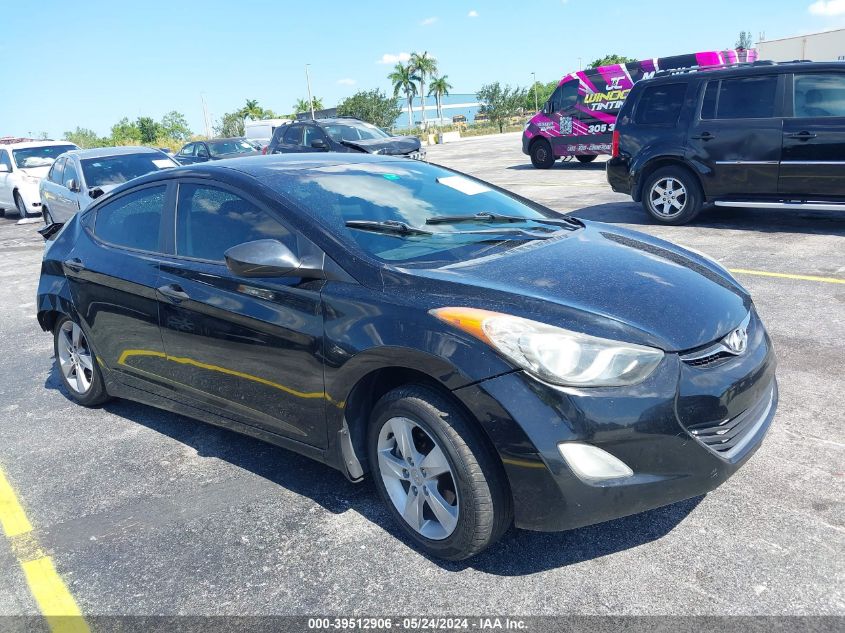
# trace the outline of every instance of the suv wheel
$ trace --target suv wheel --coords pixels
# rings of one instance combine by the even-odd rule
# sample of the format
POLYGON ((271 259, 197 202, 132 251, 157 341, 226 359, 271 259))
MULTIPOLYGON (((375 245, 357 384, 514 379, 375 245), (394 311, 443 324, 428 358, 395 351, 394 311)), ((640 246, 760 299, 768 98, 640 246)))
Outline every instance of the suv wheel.
POLYGON ((54 330, 54 349, 57 366, 63 385, 73 400, 84 406, 96 406, 109 399, 97 360, 80 326, 67 316, 63 316, 56 323, 54 330))
POLYGON ((478 553, 499 538, 510 526, 512 514, 511 500, 504 473, 498 459, 479 437, 479 432, 456 405, 432 389, 421 386, 407 386, 388 392, 374 407, 368 434, 368 458, 378 492, 389 511, 415 545, 430 555, 451 560, 461 560, 478 553))
POLYGON ((657 170, 648 177, 643 190, 642 203, 645 210, 656 220, 665 224, 678 225, 688 223, 700 212, 702 204, 702 194, 697 181, 693 175, 688 169, 682 167, 669 166, 657 170))
POLYGON ((540 169, 547 169, 553 166, 555 158, 550 144, 546 139, 541 139, 534 141, 530 148, 530 153, 531 161, 534 167, 540 169))
POLYGON ((15 202, 20 218, 26 218, 28 215, 25 203, 19 193, 15 192, 14 198, 15 202))
POLYGON ((596 155, 577 155, 576 157, 579 162, 584 163, 590 163, 594 161, 597 157, 596 155))

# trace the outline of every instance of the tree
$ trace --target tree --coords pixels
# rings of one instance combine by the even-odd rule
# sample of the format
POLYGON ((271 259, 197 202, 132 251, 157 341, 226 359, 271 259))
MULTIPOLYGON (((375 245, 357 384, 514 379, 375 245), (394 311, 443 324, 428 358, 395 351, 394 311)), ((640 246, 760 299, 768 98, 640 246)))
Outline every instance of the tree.
POLYGON ((553 81, 545 83, 537 81, 526 90, 524 104, 524 110, 533 112, 542 107, 557 87, 560 81, 553 81), (535 88, 536 90, 536 103, 535 100, 535 88))
POLYGON ((141 133, 136 123, 130 121, 126 116, 117 123, 112 126, 111 131, 111 138, 112 144, 117 146, 122 145, 136 145, 141 143, 141 133))
POLYGON ((453 86, 447 82, 448 75, 437 78, 432 78, 429 90, 429 97, 433 94, 435 95, 438 121, 442 120, 442 97, 448 95, 453 86))
POLYGON ((245 132, 244 123, 244 119, 242 116, 242 109, 234 112, 224 114, 222 118, 214 125, 214 134, 221 137, 239 137, 244 136, 245 132))
POLYGON ((241 119, 259 120, 272 118, 276 118, 275 114, 272 110, 263 108, 259 105, 257 100, 247 99, 244 106, 236 113, 240 115, 241 119))
POLYGON ((86 128, 82 128, 77 126, 75 130, 71 131, 65 132, 64 139, 73 143, 82 148, 91 148, 105 146, 110 144, 110 139, 102 139, 92 130, 86 128))
POLYGON ((412 53, 409 63, 419 82, 419 92, 421 103, 421 111, 423 128, 426 128, 425 98, 425 81, 427 76, 434 76, 438 71, 436 59, 431 56, 425 50, 422 54, 412 53))
MULTIPOLYGON (((293 107, 294 109, 294 113, 309 113, 310 115, 311 107, 307 99, 297 99, 293 107)), ((318 97, 312 97, 313 108, 315 111, 324 109, 324 107, 322 98, 318 97)))
POLYGON ((161 134, 161 128, 159 124, 150 117, 139 117, 136 122, 136 124, 139 134, 140 142, 144 144, 150 145, 154 144, 161 134))
POLYGON ((601 58, 595 60, 588 65, 588 68, 596 68, 601 66, 605 66, 613 64, 624 64, 637 61, 636 59, 615 54, 608 54, 601 58))
POLYGON ((397 104, 395 97, 390 97, 380 90, 376 89, 368 91, 360 91, 341 102, 337 108, 339 116, 352 116, 369 122, 381 128, 393 128, 396 119, 401 113, 401 109, 397 104))
POLYGON ((735 44, 735 49, 746 50, 752 48, 753 44, 751 33, 744 31, 740 31, 738 38, 735 44))
POLYGON ((517 87, 502 86, 497 82, 483 86, 476 96, 481 104, 479 112, 487 116, 489 120, 498 126, 501 133, 509 119, 519 114, 525 100, 525 89, 517 87))
POLYGON ((393 72, 388 75, 388 79, 392 82, 394 91, 394 97, 398 96, 400 92, 404 93, 408 106, 409 129, 414 128, 412 105, 413 99, 417 92, 416 83, 417 77, 411 64, 405 65, 400 62, 395 65, 393 72))
POLYGON ((186 142, 192 136, 192 132, 184 115, 176 111, 172 111, 163 116, 159 125, 161 133, 165 138, 181 142, 186 142))

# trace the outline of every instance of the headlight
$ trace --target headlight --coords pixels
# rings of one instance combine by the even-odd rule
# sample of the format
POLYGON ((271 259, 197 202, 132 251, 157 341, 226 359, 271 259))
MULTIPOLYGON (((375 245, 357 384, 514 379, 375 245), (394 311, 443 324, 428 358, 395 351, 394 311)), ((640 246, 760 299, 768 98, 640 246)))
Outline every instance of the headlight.
POLYGON ((544 381, 557 385, 587 387, 632 385, 641 382, 651 374, 663 358, 663 351, 654 348, 601 338, 510 315, 470 308, 448 307, 432 310, 431 314, 443 321, 461 329, 491 345, 512 362, 544 381))

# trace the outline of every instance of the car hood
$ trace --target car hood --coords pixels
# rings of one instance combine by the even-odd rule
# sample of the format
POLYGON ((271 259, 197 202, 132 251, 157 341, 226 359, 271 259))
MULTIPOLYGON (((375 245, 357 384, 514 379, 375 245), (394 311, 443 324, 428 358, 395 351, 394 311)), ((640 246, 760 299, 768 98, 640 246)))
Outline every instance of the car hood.
POLYGON ((658 347, 669 352, 693 349, 718 340, 740 324, 752 306, 748 293, 714 262, 670 243, 639 233, 597 223, 585 223, 585 228, 544 241, 529 242, 504 253, 437 269, 404 270, 400 276, 411 275, 422 286, 418 289, 443 305, 475 307, 505 312, 600 336, 658 347), (454 284, 444 291, 443 282, 454 284))
POLYGON ((380 153, 386 155, 401 155, 411 153, 420 150, 421 144, 418 138, 410 136, 403 137, 393 137, 382 139, 376 139, 349 141, 345 140, 340 142, 345 145, 367 153, 380 153))

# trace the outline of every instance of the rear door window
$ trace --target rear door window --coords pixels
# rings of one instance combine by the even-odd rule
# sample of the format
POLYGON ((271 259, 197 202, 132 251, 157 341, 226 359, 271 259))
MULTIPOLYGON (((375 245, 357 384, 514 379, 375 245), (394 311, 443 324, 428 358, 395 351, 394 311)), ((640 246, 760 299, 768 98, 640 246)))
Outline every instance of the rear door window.
POLYGON ((79 177, 73 160, 69 158, 66 162, 62 179, 63 183, 65 187, 69 188, 69 182, 72 178, 75 182, 76 186, 79 186, 79 177))
POLYGON ((293 145, 300 145, 302 142, 302 125, 291 125, 285 132, 283 142, 284 144, 293 145))
POLYGON ((58 184, 63 185, 63 174, 66 158, 58 158, 54 163, 48 175, 48 180, 54 183, 58 184))
POLYGON ((771 118, 775 115, 775 100, 777 89, 777 75, 727 79, 718 82, 710 81, 705 92, 701 118, 732 119, 771 118))
POLYGON ((145 251, 158 251, 161 219, 165 203, 166 185, 145 188, 128 193, 100 207, 97 211, 94 228, 95 236, 110 244, 145 251))
POLYGON ((676 124, 682 108, 687 86, 686 82, 651 86, 644 89, 638 102, 635 114, 635 123, 645 125, 672 126, 676 124))
POLYGON ((192 143, 185 146, 179 153, 180 156, 184 156, 188 157, 194 155, 195 148, 195 144, 192 143))
POLYGON ((812 74, 794 74, 794 116, 799 117, 845 117, 845 73, 816 73, 812 74))

